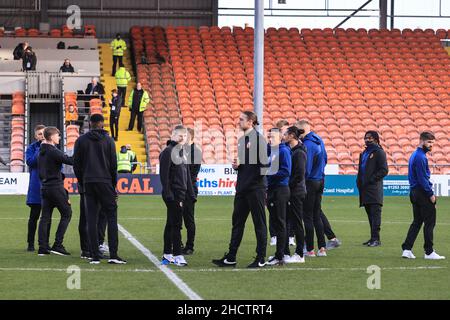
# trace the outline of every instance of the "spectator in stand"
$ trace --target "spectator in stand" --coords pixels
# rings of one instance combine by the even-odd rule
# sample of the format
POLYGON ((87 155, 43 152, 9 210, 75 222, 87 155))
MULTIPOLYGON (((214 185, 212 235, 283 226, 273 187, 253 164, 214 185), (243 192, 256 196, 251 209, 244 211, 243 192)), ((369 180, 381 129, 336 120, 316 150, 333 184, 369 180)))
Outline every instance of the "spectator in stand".
POLYGON ((22 59, 23 55, 25 51, 29 45, 28 41, 23 43, 19 43, 16 47, 13 52, 14 60, 18 60, 22 59))
POLYGON ((33 52, 32 47, 28 46, 25 50, 23 55, 22 58, 22 68, 24 72, 29 71, 34 71, 36 70, 37 60, 36 54, 33 52))
POLYGON ((59 72, 72 73, 76 72, 75 71, 74 68, 71 64, 70 60, 67 57, 64 61, 63 65, 60 68, 59 72))

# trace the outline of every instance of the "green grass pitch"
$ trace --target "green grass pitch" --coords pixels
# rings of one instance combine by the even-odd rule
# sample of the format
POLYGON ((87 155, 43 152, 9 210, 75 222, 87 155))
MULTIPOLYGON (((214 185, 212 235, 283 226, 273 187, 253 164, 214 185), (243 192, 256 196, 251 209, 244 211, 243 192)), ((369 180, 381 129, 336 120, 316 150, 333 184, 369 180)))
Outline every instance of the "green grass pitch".
MULTIPOLYGON (((309 258, 304 265, 291 265, 254 271, 246 270, 245 266, 253 260, 255 245, 253 225, 249 216, 244 238, 238 254, 238 267, 234 270, 217 268, 211 264, 211 258, 220 258, 227 249, 231 229, 232 197, 200 197, 197 206, 197 234, 195 255, 186 257, 190 265, 184 268, 170 267, 190 288, 204 299, 420 299, 450 299, 450 280, 449 259, 442 261, 427 261, 423 259, 423 234, 419 235, 414 249, 417 259, 413 261, 401 259, 401 245, 411 221, 411 207, 408 198, 390 197, 385 199, 382 228, 382 247, 368 249, 360 244, 368 238, 369 228, 365 212, 357 206, 357 197, 324 197, 323 208, 338 236, 343 242, 343 247, 330 251, 327 258, 309 258), (367 289, 367 266, 376 265, 381 268, 381 289, 367 289)), ((79 258, 78 218, 79 214, 78 197, 72 195, 73 217, 66 236, 65 246, 72 253, 71 257, 50 256, 38 257, 36 253, 25 252, 28 210, 23 196, 0 196, 0 299, 186 299, 185 295, 129 241, 120 234, 119 241, 119 254, 130 262, 123 266, 103 264, 94 267, 79 258), (72 264, 81 268, 81 289, 67 289, 68 269, 72 264)), ((162 250, 162 236, 165 219, 165 208, 160 196, 121 196, 119 200, 119 223, 130 233, 159 258, 162 250)), ((435 248, 437 252, 450 258, 450 198, 439 198, 438 203, 438 217, 435 232, 435 248)), ((52 232, 53 237, 59 214, 55 211, 52 232)), ((268 255, 274 254, 274 247, 268 247, 268 255)))

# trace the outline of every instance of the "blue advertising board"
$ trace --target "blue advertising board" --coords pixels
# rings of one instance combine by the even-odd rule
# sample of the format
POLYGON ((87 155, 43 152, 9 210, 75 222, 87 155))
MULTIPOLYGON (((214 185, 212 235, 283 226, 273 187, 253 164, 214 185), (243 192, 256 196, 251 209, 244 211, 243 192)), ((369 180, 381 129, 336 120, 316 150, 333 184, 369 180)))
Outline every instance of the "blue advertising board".
MULTIPOLYGON (((356 184, 356 175, 327 175, 325 181, 324 195, 337 196, 355 196, 359 194, 356 184)), ((384 193, 385 196, 405 196, 409 194, 409 184, 407 176, 395 175, 385 177, 383 185, 384 193)))
MULTIPOLYGON (((161 195, 162 189, 159 174, 119 174, 118 179, 117 189, 120 194, 149 195, 161 195)), ((203 173, 203 176, 198 178, 199 195, 226 195, 231 196, 235 194, 235 179, 236 174, 230 174, 224 177, 216 177, 217 173, 213 172, 203 173), (219 190, 214 193, 214 188, 219 190)), ((355 175, 327 175, 325 181, 324 196, 357 196, 358 192, 355 175)), ((409 184, 407 176, 399 175, 391 175, 384 178, 383 186, 385 196, 409 196, 409 184)), ((446 175, 436 175, 431 177, 434 191, 437 196, 450 196, 450 176, 446 175)), ((65 188, 72 194, 77 193, 77 178, 72 174, 67 174, 65 181, 65 188)))

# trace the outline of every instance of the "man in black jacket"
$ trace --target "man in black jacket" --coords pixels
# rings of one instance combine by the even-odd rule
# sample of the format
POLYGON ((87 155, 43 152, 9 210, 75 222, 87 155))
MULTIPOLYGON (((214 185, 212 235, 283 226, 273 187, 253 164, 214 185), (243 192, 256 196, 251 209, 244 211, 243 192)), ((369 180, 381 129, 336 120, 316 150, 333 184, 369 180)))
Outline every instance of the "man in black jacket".
POLYGON ((366 149, 360 154, 357 181, 357 186, 359 190, 360 207, 364 206, 368 216, 371 232, 371 238, 363 244, 373 248, 381 245, 380 238, 381 217, 383 201, 383 179, 388 173, 388 168, 385 151, 381 148, 378 132, 374 131, 366 131, 364 138, 366 149))
POLYGON ((13 53, 14 60, 18 60, 22 59, 24 53, 26 49, 29 45, 28 41, 23 43, 19 43, 14 50, 13 53))
MULTIPOLYGON (((185 146, 186 154, 188 162, 190 174, 190 181, 192 185, 194 193, 197 197, 198 194, 197 177, 201 167, 202 155, 202 151, 195 145, 194 140, 194 131, 192 128, 188 128, 188 138, 189 142, 185 146)), ((185 206, 183 212, 183 218, 184 222, 187 232, 187 237, 186 244, 183 249, 183 255, 189 255, 193 254, 194 250, 194 244, 196 228, 194 215, 195 213, 195 202, 188 197, 187 197, 185 202, 185 206)))
POLYGON ((293 231, 296 237, 296 249, 294 255, 290 256, 289 244, 287 240, 285 247, 285 254, 291 257, 285 260, 286 263, 303 263, 305 262, 303 250, 305 241, 305 237, 303 223, 303 205, 306 195, 305 171, 307 155, 306 154, 306 149, 299 139, 303 131, 294 126, 290 126, 284 133, 284 140, 291 149, 292 155, 292 166, 291 175, 289 180, 290 194, 290 199, 288 203, 287 212, 288 218, 292 226, 293 231))
POLYGON ((24 72, 29 71, 34 71, 36 70, 37 60, 36 54, 32 51, 32 47, 27 47, 24 52, 22 58, 22 68, 24 72))
POLYGON ((266 183, 266 176, 268 167, 267 150, 267 143, 265 139, 255 128, 258 124, 258 120, 256 114, 250 111, 244 111, 239 118, 240 127, 244 134, 238 141, 238 159, 234 160, 232 167, 238 172, 232 219, 232 230, 229 251, 223 258, 211 260, 216 265, 222 267, 232 267, 236 266, 236 255, 243 236, 246 221, 250 212, 253 220, 257 241, 257 246, 256 250, 257 256, 253 262, 247 267, 252 268, 260 268, 266 265, 265 259, 267 246, 267 229, 265 209, 266 183))
POLYGON ((56 147, 59 143, 60 139, 60 133, 58 129, 54 127, 48 127, 44 129, 44 136, 45 140, 41 143, 38 160, 38 169, 41 182, 42 210, 38 231, 39 243, 39 247, 38 256, 44 256, 53 253, 59 255, 71 255, 65 249, 63 245, 64 236, 72 215, 71 205, 69 200, 68 193, 64 188, 64 176, 62 172, 62 164, 73 165, 73 159, 65 154, 56 147), (61 214, 61 219, 56 232, 55 241, 51 249, 49 249, 48 236, 49 230, 48 226, 51 221, 53 210, 56 206, 61 214))
POLYGON ((189 201, 196 202, 196 196, 193 190, 188 162, 184 149, 187 139, 187 129, 180 125, 175 127, 172 133, 172 138, 167 142, 167 146, 161 153, 159 158, 160 162, 160 176, 162 187, 162 196, 167 208, 167 219, 164 234, 164 245, 162 263, 168 264, 172 263, 181 267, 186 266, 187 262, 182 254, 181 243, 181 232, 183 216, 183 211, 186 204, 186 199, 189 198, 189 201))
POLYGON ((114 140, 108 134, 103 128, 104 124, 104 117, 98 113, 91 116, 90 122, 91 130, 77 139, 74 149, 74 171, 80 185, 82 185, 84 191, 87 227, 89 236, 90 252, 92 256, 91 264, 99 264, 102 256, 99 250, 98 229, 98 223, 100 208, 107 214, 108 227, 108 240, 110 255, 109 264, 124 264, 127 262, 118 256, 118 234, 117 211, 117 194, 116 190, 117 178, 117 160, 114 140))
POLYGON ((85 94, 92 95, 104 95, 105 93, 104 87, 100 82, 99 83, 97 78, 93 77, 91 80, 91 81, 87 86, 85 92, 85 94))

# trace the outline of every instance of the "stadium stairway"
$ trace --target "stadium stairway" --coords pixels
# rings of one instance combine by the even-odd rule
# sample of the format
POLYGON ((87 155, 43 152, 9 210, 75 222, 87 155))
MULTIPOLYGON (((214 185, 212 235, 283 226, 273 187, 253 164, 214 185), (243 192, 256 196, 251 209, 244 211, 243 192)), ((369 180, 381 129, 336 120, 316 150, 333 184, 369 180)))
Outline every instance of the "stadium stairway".
MULTIPOLYGON (((122 108, 119 123, 119 138, 116 144, 116 150, 119 151, 121 146, 128 144, 132 145, 132 149, 136 154, 138 161, 143 164, 147 164, 147 156, 144 138, 142 134, 137 131, 136 128, 132 131, 125 131, 127 130, 130 118, 130 112, 128 109, 128 97, 131 91, 135 86, 135 78, 133 74, 133 70, 130 57, 130 51, 126 50, 123 60, 125 67, 131 74, 132 78, 128 85, 127 94, 125 101, 125 107, 122 108)), ((108 102, 111 98, 111 90, 116 88, 116 83, 115 78, 111 76, 112 68, 112 53, 109 43, 100 43, 99 48, 101 76, 100 82, 105 86, 105 101, 108 102)), ((102 110, 105 118, 105 128, 108 132, 110 131, 109 124, 109 105, 102 110)), ((139 166, 134 173, 140 173, 139 166)))
POLYGON ((134 40, 134 54, 136 62, 144 51, 142 40, 145 39, 145 53, 149 64, 145 64, 137 63, 137 77, 145 89, 149 92, 152 102, 144 114, 144 123, 147 141, 150 167, 154 168, 159 162, 159 155, 161 151, 165 146, 167 141, 170 137, 170 131, 174 126, 182 123, 181 114, 179 106, 173 67, 169 57, 169 45, 164 30, 159 27, 133 27, 131 30, 131 36, 134 40), (158 52, 166 61, 157 61, 156 56, 158 52))

